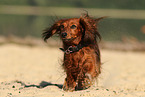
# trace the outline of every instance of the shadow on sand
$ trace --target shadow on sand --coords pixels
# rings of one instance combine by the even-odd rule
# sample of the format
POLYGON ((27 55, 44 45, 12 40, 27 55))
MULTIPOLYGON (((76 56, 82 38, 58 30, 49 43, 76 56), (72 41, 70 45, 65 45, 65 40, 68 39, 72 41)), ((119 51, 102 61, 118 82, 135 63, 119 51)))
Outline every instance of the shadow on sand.
POLYGON ((41 88, 39 89, 44 88, 48 86, 56 86, 60 89, 62 89, 63 85, 61 84, 54 84, 49 82, 43 81, 38 85, 33 85, 35 84, 30 85, 26 85, 24 82, 20 81, 16 81, 14 82, 19 83, 26 88, 32 87, 41 88))

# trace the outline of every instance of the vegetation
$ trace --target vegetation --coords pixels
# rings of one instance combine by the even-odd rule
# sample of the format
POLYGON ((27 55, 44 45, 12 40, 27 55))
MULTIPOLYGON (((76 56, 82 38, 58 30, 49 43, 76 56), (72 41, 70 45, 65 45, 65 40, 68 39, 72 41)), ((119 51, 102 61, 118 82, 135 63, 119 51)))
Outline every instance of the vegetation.
POLYGON ((144 7, 145 1, 143 0, 118 0, 120 1, 116 0, 108 0, 110 1, 104 0, 60 0, 62 1, 58 0, 0 0, 0 4, 3 5, 22 5, 37 6, 53 6, 57 7, 55 6, 60 7, 83 7, 87 8, 85 7, 90 8, 110 8, 115 9, 113 8, 118 9, 145 9, 145 5, 144 7))
MULTIPOLYGON (((92 8, 97 8, 124 9, 133 9, 131 10, 138 9, 145 9, 145 5, 144 7, 145 1, 143 0, 124 0, 120 1, 116 0, 108 0, 110 1, 102 0, 56 0, 0 0, 0 5, 16 5, 23 6, 43 6, 47 7, 51 6, 60 7, 73 7, 92 8)), ((53 23, 56 17, 45 16, 27 15, 20 15, 0 14, 0 35, 5 36, 14 35, 22 37, 31 36, 37 37, 41 37, 41 34, 43 30, 44 29, 53 23)), ((103 38, 104 39, 102 40, 111 41, 121 40, 123 36, 128 37, 134 37, 138 39, 138 40, 145 41, 145 33, 144 35, 141 31, 141 26, 142 28, 145 24, 145 20, 143 19, 105 19, 100 23, 99 28, 99 30, 103 38)), ((58 17, 61 18, 65 18, 63 17, 58 17)), ((124 13, 119 13, 122 14, 124 13)), ((69 17, 64 17, 67 18, 69 17)))
MULTIPOLYGON (((37 37, 41 37, 41 34, 45 28, 50 26, 54 22, 55 18, 53 17, 43 16, 34 16, 16 15, 0 15, 0 26, 1 24, 0 30, 0 34, 6 36, 10 35, 14 35, 22 37, 31 36, 37 37), (54 18, 54 21, 53 19, 54 18)), ((143 24, 144 26, 145 20, 135 20, 117 19, 104 19, 104 20, 100 22, 99 27, 99 31, 101 34, 103 38, 103 40, 109 41, 120 40, 123 38, 121 37, 135 37, 140 40, 145 40, 144 35, 140 30, 142 26, 143 24)), ((64 17, 59 17, 62 18, 64 17)))

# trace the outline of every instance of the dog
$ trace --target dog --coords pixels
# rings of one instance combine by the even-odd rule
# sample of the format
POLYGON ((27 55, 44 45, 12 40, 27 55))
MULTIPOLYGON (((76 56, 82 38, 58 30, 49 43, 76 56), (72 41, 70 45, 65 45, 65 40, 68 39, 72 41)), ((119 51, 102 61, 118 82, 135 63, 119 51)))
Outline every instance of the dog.
POLYGON ((95 19, 91 17, 87 14, 83 14, 80 18, 76 18, 64 19, 59 20, 53 24, 50 28, 45 29, 42 35, 45 42, 49 38, 55 34, 59 34, 59 36, 63 43, 63 48, 59 48, 64 52, 64 56, 63 67, 65 71, 67 76, 66 77, 63 86, 63 90, 67 91, 71 91, 88 89, 93 83, 94 79, 96 79, 101 72, 101 63, 100 52, 98 44, 98 40, 101 40, 101 36, 98 31, 98 24, 100 20, 104 18, 105 17, 102 17, 95 19))

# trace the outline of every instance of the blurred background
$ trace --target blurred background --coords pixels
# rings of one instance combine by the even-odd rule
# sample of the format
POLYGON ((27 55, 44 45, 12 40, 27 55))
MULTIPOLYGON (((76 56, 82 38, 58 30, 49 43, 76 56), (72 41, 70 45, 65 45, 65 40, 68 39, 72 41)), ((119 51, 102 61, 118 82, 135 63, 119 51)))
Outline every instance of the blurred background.
MULTIPOLYGON (((80 17, 83 12, 84 14, 87 10, 89 14, 95 18, 103 16, 107 16, 109 17, 105 19, 100 22, 99 27, 99 32, 101 33, 103 42, 108 42, 110 43, 115 42, 128 42, 132 43, 132 41, 139 44, 142 43, 144 43, 145 39, 145 1, 143 0, 124 0, 120 1, 116 0, 108 0, 110 1, 102 0, 60 0, 9 0, 0 0, 0 36, 3 37, 8 37, 13 36, 23 38, 28 37, 32 37, 40 39, 43 31, 46 27, 48 27, 53 24, 53 22, 59 19, 64 18, 80 17)), ((142 44, 139 46, 143 45, 145 44, 142 44)))
POLYGON ((68 97, 70 96, 75 97, 94 97, 95 94, 98 97, 145 97, 145 0, 0 0, 0 97, 49 97, 46 95, 50 95, 52 97, 61 97, 59 96, 68 97), (89 90, 82 91, 74 93, 66 93, 62 91, 59 86, 63 84, 65 78, 65 74, 62 66, 63 62, 63 52, 57 49, 62 46, 57 35, 49 39, 46 44, 42 38, 42 34, 43 30, 52 25, 56 21, 63 18, 72 18, 76 17, 80 18, 81 14, 86 13, 87 10, 89 15, 95 18, 98 18, 104 16, 108 16, 108 18, 103 19, 99 24, 99 31, 102 37, 101 43, 99 41, 99 46, 101 49, 101 58, 103 64, 101 68, 102 72, 97 81, 96 85, 89 90))

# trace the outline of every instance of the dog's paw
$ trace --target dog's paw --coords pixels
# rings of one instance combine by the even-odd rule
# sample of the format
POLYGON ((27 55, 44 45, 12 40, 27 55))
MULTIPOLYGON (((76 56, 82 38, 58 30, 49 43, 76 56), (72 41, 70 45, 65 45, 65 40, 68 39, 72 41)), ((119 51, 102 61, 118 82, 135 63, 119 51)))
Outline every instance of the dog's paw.
POLYGON ((71 92, 75 91, 76 84, 74 83, 70 84, 72 85, 70 87, 65 79, 65 81, 63 85, 63 90, 66 91, 71 92))
POLYGON ((82 83, 83 89, 88 89, 90 86, 91 88, 92 82, 89 78, 85 78, 83 82, 82 83))
POLYGON ((66 86, 68 85, 63 85, 63 90, 66 91, 71 92, 75 91, 75 88, 71 87, 66 86))
POLYGON ((77 85, 76 90, 84 90, 89 88, 90 86, 91 88, 92 82, 89 78, 84 78, 84 80, 82 81, 78 81, 77 85))

